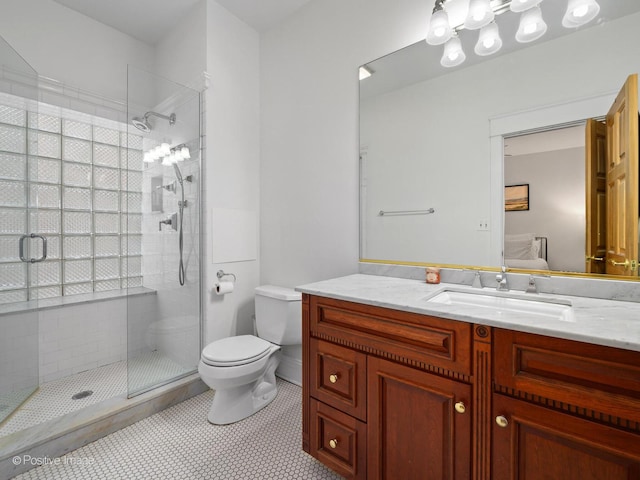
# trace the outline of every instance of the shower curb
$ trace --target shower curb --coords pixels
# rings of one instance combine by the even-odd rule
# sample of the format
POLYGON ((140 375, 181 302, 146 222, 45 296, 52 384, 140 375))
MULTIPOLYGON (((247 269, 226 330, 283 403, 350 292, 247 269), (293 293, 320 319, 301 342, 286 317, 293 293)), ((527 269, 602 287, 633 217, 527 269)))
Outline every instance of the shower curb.
POLYGON ((193 374, 133 398, 114 398, 72 413, 0 438, 0 480, 7 480, 38 466, 33 460, 49 462, 57 458, 161 411, 206 391, 210 388, 201 381, 199 374, 193 374), (33 459, 26 462, 26 458, 33 459))

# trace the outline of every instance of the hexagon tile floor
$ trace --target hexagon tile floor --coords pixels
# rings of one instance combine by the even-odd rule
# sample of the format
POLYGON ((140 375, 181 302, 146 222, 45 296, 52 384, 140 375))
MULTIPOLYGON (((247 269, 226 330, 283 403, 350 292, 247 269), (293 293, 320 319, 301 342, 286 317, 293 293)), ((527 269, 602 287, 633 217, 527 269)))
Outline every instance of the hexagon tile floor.
POLYGON ((61 457, 57 465, 49 464, 35 468, 14 478, 20 480, 82 480, 147 479, 162 480, 201 479, 240 480, 337 479, 341 478, 301 450, 301 388, 278 379, 279 394, 272 403, 246 420, 228 426, 216 426, 209 423, 206 418, 214 393, 209 391, 154 415, 61 457))

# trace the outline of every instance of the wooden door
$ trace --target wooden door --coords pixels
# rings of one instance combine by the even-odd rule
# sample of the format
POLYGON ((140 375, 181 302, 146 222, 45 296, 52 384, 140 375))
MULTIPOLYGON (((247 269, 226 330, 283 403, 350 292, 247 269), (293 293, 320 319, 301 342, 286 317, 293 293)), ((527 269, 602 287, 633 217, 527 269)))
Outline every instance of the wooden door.
POLYGON ((638 74, 633 74, 628 78, 606 117, 607 139, 607 160, 608 164, 606 178, 607 232, 606 273, 617 275, 636 275, 638 255, 638 164, 639 160, 638 145, 638 74))
POLYGON ((640 478, 640 436, 552 410, 494 393, 493 404, 494 418, 492 460, 493 478, 503 480, 543 479, 548 480, 627 480, 640 478))
POLYGON ((369 356, 367 366, 368 372, 367 471, 367 479, 416 479, 461 480, 471 478, 471 386, 405 366, 369 356), (466 411, 460 413, 456 412, 456 408, 466 411))
POLYGON ((586 161, 586 266, 586 273, 606 273, 606 175, 607 171, 606 152, 606 122, 588 118, 586 125, 585 153, 586 161))

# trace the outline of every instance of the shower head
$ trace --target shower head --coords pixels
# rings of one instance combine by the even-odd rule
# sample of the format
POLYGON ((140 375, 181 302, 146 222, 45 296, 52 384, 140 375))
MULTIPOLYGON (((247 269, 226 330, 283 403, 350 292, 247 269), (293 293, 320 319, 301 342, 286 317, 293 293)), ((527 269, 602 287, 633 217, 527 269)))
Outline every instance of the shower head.
POLYGON ((143 117, 133 117, 131 121, 134 126, 138 129, 148 134, 152 129, 151 125, 148 120, 148 116, 154 116, 165 119, 169 121, 169 125, 174 125, 176 121, 176 116, 174 112, 168 116, 151 111, 147 111, 143 117))
POLYGON ((151 131, 151 127, 147 120, 145 115, 145 117, 144 118, 138 117, 133 117, 132 120, 132 124, 138 129, 143 132, 148 133, 151 131))

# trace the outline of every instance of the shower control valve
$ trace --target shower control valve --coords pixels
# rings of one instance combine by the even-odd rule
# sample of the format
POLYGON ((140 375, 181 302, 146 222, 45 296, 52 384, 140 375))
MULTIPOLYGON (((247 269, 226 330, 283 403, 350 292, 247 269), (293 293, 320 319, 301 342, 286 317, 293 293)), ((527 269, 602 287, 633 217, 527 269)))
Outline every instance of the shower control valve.
POLYGON ((178 226, 177 216, 177 212, 169 215, 166 219, 162 220, 159 221, 159 231, 162 231, 162 224, 169 225, 174 229, 172 230, 177 230, 178 226))

